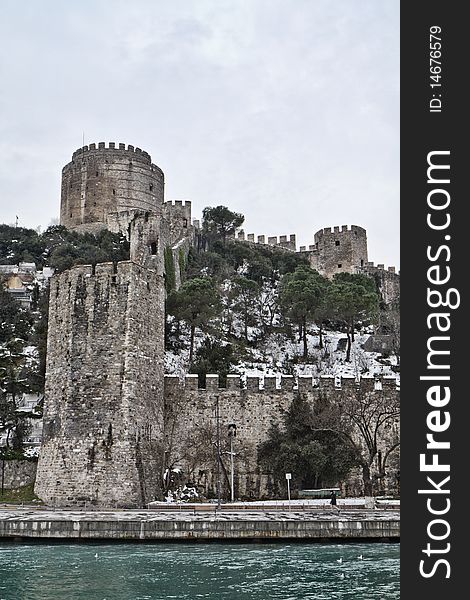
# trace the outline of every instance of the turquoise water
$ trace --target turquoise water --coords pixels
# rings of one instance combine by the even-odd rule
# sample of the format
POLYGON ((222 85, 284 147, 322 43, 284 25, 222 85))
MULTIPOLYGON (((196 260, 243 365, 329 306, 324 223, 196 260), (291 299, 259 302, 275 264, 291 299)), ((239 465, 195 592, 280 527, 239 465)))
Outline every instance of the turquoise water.
POLYGON ((155 544, 149 545, 129 544, 57 545, 0 543, 0 600, 161 600, 165 599, 248 600, 348 600, 391 600, 399 598, 399 544, 351 544, 341 545, 327 544, 155 544))

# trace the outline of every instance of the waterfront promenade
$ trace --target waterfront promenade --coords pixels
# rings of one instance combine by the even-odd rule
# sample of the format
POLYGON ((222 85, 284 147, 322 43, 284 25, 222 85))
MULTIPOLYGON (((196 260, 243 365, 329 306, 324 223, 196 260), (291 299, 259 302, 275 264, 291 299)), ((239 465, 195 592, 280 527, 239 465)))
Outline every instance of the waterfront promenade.
POLYGON ((90 511, 80 510, 53 510, 45 508, 21 507, 0 507, 0 538, 58 540, 187 541, 231 540, 256 541, 292 540, 314 541, 345 540, 398 541, 400 536, 400 520, 399 511, 391 508, 384 509, 347 508, 338 510, 327 507, 323 508, 311 507, 300 509, 294 506, 289 511, 281 507, 276 509, 250 508, 234 510, 225 505, 222 511, 212 506, 207 509, 186 508, 182 510, 170 510, 166 509, 90 511))

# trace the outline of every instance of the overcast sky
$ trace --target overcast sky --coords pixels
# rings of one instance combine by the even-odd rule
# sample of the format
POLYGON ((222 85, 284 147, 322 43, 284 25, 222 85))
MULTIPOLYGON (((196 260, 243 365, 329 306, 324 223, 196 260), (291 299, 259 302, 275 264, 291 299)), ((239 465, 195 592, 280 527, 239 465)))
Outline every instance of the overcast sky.
POLYGON ((13 223, 17 214, 20 226, 45 228, 59 214, 61 170, 82 143, 109 141, 129 143, 148 151, 166 175, 166 199, 192 199, 195 218, 205 206, 225 205, 246 215, 246 233, 273 235, 296 233, 299 246, 313 243, 313 233, 324 226, 358 224, 368 229, 369 260, 399 266, 399 0, 81 0, 77 3, 55 0, 1 0, 0 25, 0 222, 13 223))

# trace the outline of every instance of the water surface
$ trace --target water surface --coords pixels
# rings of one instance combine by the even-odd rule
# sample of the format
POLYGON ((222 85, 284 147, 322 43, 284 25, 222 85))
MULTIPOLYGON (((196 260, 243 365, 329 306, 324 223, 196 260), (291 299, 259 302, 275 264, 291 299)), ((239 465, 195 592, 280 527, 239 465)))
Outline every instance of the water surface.
POLYGON ((169 599, 244 600, 350 600, 399 600, 399 544, 369 544, 185 544, 24 544, 0 543, 0 600, 165 600, 169 599))

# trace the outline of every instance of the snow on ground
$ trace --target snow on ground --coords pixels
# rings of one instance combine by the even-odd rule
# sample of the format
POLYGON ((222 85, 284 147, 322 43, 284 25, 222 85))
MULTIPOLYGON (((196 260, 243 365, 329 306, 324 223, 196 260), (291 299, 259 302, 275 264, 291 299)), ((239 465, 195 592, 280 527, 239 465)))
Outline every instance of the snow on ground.
MULTIPOLYGON (((234 367, 234 372, 238 372, 243 376, 276 376, 286 375, 318 377, 323 376, 346 377, 400 377, 393 369, 397 364, 396 356, 382 358, 380 353, 367 352, 361 347, 372 333, 372 329, 367 329, 355 336, 355 340, 352 345, 350 362, 346 362, 346 350, 337 350, 339 340, 346 340, 346 335, 341 332, 327 330, 324 334, 324 348, 320 350, 318 332, 310 333, 308 339, 309 361, 305 363, 301 360, 303 349, 303 342, 289 340, 285 335, 278 333, 273 334, 256 349, 249 349, 250 358, 240 362, 234 367)), ((187 370, 189 359, 189 348, 185 347, 177 352, 168 350, 165 354, 165 372, 183 377, 187 370)), ((201 344, 205 336, 199 333, 195 341, 195 349, 201 344)))

